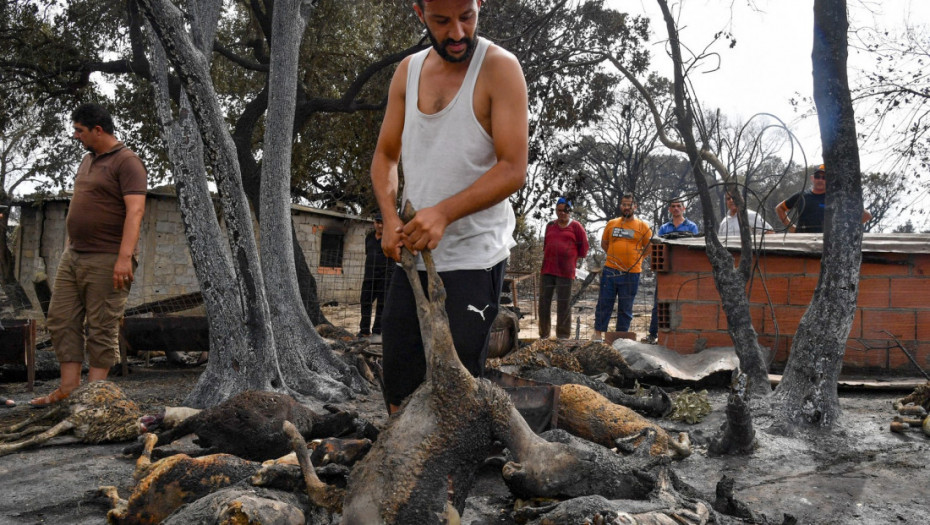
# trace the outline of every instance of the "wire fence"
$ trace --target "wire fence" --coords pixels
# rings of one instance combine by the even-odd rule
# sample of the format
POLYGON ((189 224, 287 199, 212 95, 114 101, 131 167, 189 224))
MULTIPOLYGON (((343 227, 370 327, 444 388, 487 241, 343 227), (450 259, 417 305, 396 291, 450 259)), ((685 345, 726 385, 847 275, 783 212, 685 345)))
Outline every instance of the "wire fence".
MULTIPOLYGON (((369 286, 375 293, 369 294, 369 299, 374 299, 367 327, 363 321, 363 299, 365 255, 356 251, 346 251, 339 260, 327 260, 330 265, 312 268, 322 312, 329 322, 352 333, 372 331, 378 310, 377 301, 385 301, 387 282, 385 278, 374 278, 369 286)), ((125 313, 126 318, 169 317, 201 317, 206 314, 203 299, 196 285, 188 287, 186 293, 171 295, 163 284, 135 283, 125 313)), ((515 310, 520 318, 520 339, 538 339, 539 273, 507 272, 501 304, 515 310)), ((586 286, 580 278, 573 282, 572 297, 578 296, 571 309, 572 325, 571 338, 590 339, 594 337, 594 315, 600 282, 595 278, 586 286)), ((638 293, 634 302, 634 317, 629 329, 644 337, 648 331, 656 282, 650 271, 644 269, 638 293)), ((31 317, 40 321, 39 339, 44 339, 44 315, 24 296, 4 292, 0 297, 0 318, 31 317)), ((614 330, 617 312, 615 303, 608 330, 614 330)), ((553 337, 556 318, 555 306, 553 303, 552 314, 553 337)))

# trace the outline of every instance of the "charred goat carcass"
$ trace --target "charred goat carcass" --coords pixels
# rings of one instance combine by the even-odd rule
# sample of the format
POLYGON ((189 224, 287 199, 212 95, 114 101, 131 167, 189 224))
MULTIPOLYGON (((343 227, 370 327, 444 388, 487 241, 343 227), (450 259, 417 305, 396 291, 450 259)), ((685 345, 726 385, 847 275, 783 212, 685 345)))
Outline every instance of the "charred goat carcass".
MULTIPOLYGON (((182 421, 173 428, 158 434, 158 443, 165 444, 191 434, 197 434, 197 443, 204 448, 203 454, 223 453, 232 454, 252 461, 262 461, 286 455, 291 451, 289 438, 282 432, 282 422, 291 421, 307 439, 341 436, 358 429, 357 417, 354 413, 341 411, 325 414, 319 414, 297 402, 293 397, 281 393, 258 391, 245 391, 213 407, 204 410, 182 421)), ((142 443, 124 449, 125 453, 135 455, 142 451, 142 443)))
POLYGON ((261 468, 261 463, 246 460, 230 454, 214 454, 196 458, 181 454, 173 455, 153 463, 150 458, 158 437, 150 433, 145 435, 143 451, 136 463, 136 469, 133 476, 136 482, 131 495, 126 500, 119 498, 116 487, 110 486, 100 487, 100 493, 110 499, 112 508, 107 515, 108 524, 137 525, 157 524, 180 507, 222 488, 227 487, 251 476, 261 468))
MULTIPOLYGON (((646 498, 655 490, 658 477, 647 472, 669 460, 665 457, 648 454, 655 440, 653 429, 645 429, 644 452, 624 457, 594 443, 581 448, 570 442, 547 441, 532 432, 505 392, 488 381, 474 379, 459 361, 454 346, 444 305, 445 292, 428 251, 422 253, 427 268, 429 299, 420 285, 413 255, 404 250, 401 261, 415 293, 420 327, 427 360, 425 381, 392 418, 367 456, 357 464, 351 475, 341 507, 345 524, 405 523, 433 523, 456 520, 462 511, 477 470, 492 450, 495 441, 501 441, 509 450, 514 460, 505 465, 505 476, 523 493, 538 496, 575 496, 578 486, 584 485, 587 492, 611 498, 646 498)), ((341 492, 326 489, 313 479, 308 479, 310 498, 319 505, 338 510, 341 492)), ((312 469, 305 469, 305 474, 312 478, 312 469)))

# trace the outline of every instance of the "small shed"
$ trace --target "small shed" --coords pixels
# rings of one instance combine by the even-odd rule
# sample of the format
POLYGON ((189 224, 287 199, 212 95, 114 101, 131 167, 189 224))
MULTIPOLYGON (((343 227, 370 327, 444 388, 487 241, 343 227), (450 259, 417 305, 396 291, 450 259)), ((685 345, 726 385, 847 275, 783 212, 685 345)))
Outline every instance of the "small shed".
MULTIPOLYGON (((844 370, 896 373, 912 373, 916 371, 901 346, 915 358, 921 368, 930 369, 930 234, 867 234, 863 238, 859 291, 855 315, 844 358, 844 370)), ((652 265, 656 275, 660 344, 682 353, 692 353, 708 347, 732 345, 727 329, 727 322, 715 285, 703 238, 669 240, 652 248, 652 265)), ((822 234, 765 235, 758 245, 758 263, 748 288, 751 316, 761 344, 774 350, 773 368, 780 369, 786 363, 796 330, 813 296, 821 268, 822 234)), ((738 249, 730 239, 729 249, 739 261, 738 249)))
MULTIPOLYGON (((373 226, 370 220, 340 212, 292 204, 292 215, 298 240, 308 264, 317 279, 318 292, 322 302, 356 302, 360 292, 364 269, 364 237, 373 226)), ((183 229, 177 198, 171 189, 148 191, 138 247, 139 259, 135 282, 127 304, 128 308, 200 291, 183 229)), ((20 201, 13 204, 21 208, 20 227, 13 247, 15 258, 15 276, 27 292, 37 314, 39 303, 32 283, 47 278, 52 287, 62 252, 67 244, 65 220, 70 202, 70 195, 35 201, 20 201)))

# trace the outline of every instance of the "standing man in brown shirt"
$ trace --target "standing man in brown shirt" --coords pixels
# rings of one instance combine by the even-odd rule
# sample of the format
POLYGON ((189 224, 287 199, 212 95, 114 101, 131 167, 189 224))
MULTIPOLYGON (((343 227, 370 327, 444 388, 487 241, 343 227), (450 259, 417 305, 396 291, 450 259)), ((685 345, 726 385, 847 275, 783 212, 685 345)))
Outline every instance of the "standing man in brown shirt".
POLYGON ((72 114, 74 136, 89 152, 83 159, 75 176, 74 192, 66 220, 68 245, 60 260, 48 314, 47 325, 60 366, 61 385, 49 395, 33 399, 30 404, 39 406, 51 404, 66 398, 80 385, 82 365, 86 348, 89 364, 88 382, 106 379, 109 370, 118 360, 118 327, 130 289, 136 264, 134 255, 144 212, 146 189, 146 171, 140 159, 114 136, 113 120, 107 110, 98 104, 89 103, 79 106, 72 114))

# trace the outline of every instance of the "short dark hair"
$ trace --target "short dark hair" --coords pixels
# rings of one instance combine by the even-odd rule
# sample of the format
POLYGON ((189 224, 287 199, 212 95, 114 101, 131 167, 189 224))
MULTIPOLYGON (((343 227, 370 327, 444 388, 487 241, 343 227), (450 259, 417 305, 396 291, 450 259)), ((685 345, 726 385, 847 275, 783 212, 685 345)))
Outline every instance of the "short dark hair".
POLYGON ((674 198, 670 200, 669 200, 668 204, 669 206, 676 203, 680 204, 685 207, 685 203, 684 199, 680 198, 674 198))
POLYGON ((96 103, 86 103, 77 107, 72 113, 72 121, 91 129, 99 125, 103 131, 110 135, 114 135, 114 126, 112 118, 109 112, 102 106, 96 103))
POLYGON ((633 193, 629 192, 624 192, 626 193, 623 193, 620 200, 622 201, 624 199, 629 199, 635 204, 636 201, 634 196, 633 193))

